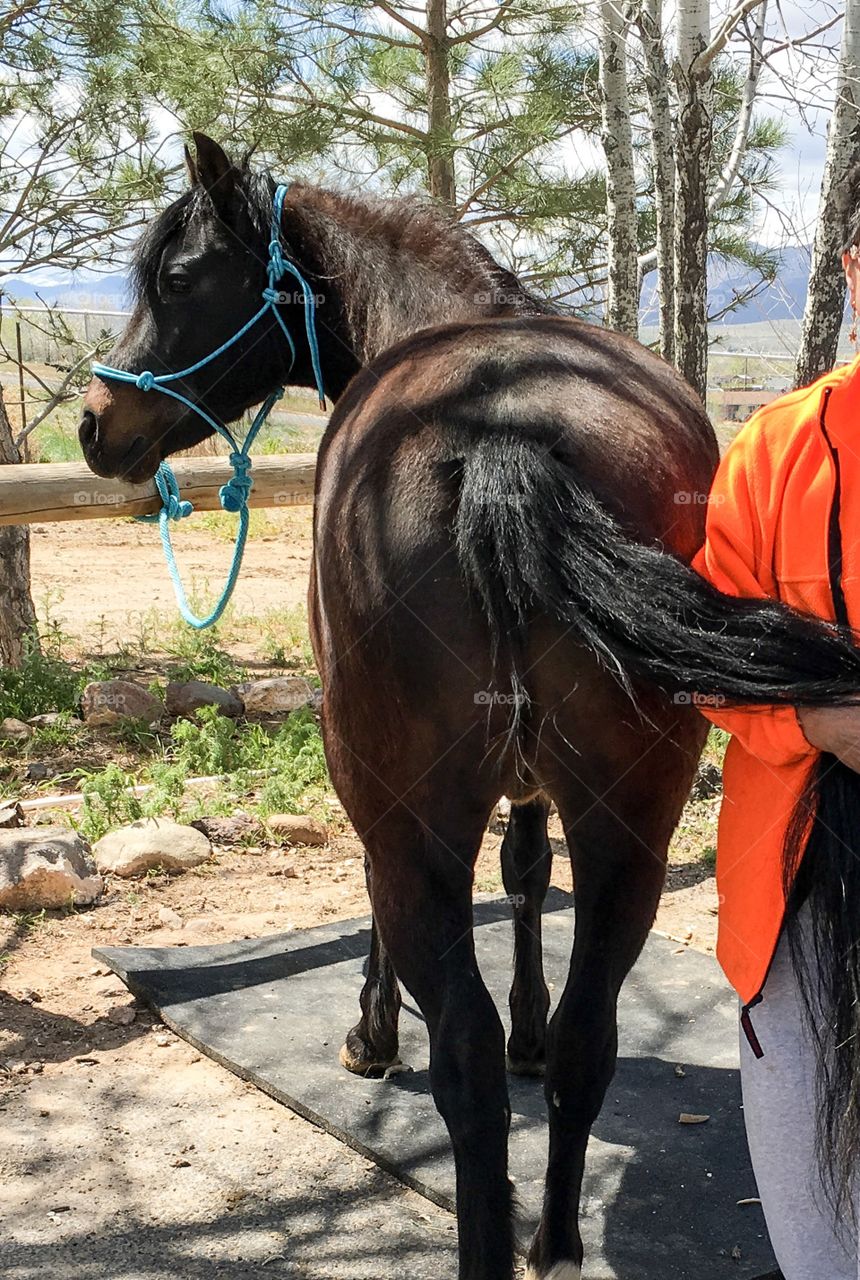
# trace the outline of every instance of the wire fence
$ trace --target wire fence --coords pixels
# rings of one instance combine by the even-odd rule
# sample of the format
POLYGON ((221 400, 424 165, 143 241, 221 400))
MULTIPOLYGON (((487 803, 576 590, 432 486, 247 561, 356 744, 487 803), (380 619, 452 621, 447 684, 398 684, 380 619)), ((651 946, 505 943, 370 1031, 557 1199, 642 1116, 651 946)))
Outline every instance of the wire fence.
POLYGON ((0 338, 6 351, 19 353, 25 362, 50 365, 60 368, 67 367, 79 358, 82 350, 90 347, 109 335, 119 335, 130 313, 118 310, 96 310, 10 306, 7 302, 0 310, 0 338))
MULTIPOLYGON (((51 385, 56 386, 84 355, 98 346, 110 347, 110 338, 119 334, 131 313, 124 310, 28 306, 15 305, 0 295, 0 341, 4 365, 0 373, 5 401, 19 429, 25 429, 28 421, 44 404, 51 385)), ((790 349, 784 354, 766 350, 725 350, 714 346, 710 353, 710 380, 706 408, 717 426, 730 428, 745 421, 755 410, 791 388, 794 364, 790 338, 784 345, 790 349)))

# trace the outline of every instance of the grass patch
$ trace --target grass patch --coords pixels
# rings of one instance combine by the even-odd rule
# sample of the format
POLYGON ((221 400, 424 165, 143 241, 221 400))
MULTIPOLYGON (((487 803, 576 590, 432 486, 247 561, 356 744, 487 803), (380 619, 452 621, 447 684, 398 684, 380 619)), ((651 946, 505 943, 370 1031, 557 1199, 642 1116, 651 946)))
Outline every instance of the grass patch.
MULTIPOLYGON (((223 511, 200 512, 197 517, 197 527, 201 528, 217 539, 231 544, 235 539, 237 531, 237 516, 223 511)), ((262 538, 273 538, 280 535, 281 529, 277 521, 264 509, 252 508, 249 512, 249 522, 248 535, 249 539, 262 538)))
POLYGON ((306 813, 324 808, 330 785, 318 723, 306 708, 295 712, 274 733, 259 725, 239 724, 219 714, 213 706, 199 710, 193 720, 179 720, 172 726, 165 759, 151 763, 136 776, 113 762, 101 770, 79 774, 83 803, 78 813, 69 815, 70 824, 90 842, 99 839, 110 830, 143 818, 167 816, 186 823, 202 816, 230 815, 239 806, 264 818, 275 812, 306 813), (190 777, 226 775, 218 786, 207 792, 186 788, 190 777), (133 794, 135 784, 148 783, 153 788, 140 797, 133 794))
POLYGON ((220 629, 213 628, 204 632, 194 630, 183 623, 177 623, 163 647, 171 660, 168 673, 171 679, 182 682, 197 679, 212 682, 221 686, 228 686, 239 683, 247 677, 247 670, 222 646, 220 629))
POLYGON ((23 660, 19 668, 0 668, 0 718, 11 717, 25 721, 34 716, 53 711, 73 713, 77 710, 82 690, 87 680, 86 673, 76 670, 52 649, 42 651, 34 639, 26 643, 23 660))

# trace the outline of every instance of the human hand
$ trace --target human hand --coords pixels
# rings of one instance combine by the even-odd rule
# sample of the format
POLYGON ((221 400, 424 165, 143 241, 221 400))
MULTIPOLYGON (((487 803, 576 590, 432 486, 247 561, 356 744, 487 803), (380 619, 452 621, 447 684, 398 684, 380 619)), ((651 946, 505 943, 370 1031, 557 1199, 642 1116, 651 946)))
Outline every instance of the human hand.
POLYGON ((847 705, 817 708, 800 708, 797 713, 802 730, 811 746, 834 755, 854 771, 860 772, 860 702, 847 705))

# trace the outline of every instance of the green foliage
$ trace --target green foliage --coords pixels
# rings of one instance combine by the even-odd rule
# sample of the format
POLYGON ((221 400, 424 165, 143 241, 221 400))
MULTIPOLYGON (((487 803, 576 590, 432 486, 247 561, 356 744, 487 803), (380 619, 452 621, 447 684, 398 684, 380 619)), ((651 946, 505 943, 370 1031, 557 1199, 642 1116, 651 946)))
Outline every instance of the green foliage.
POLYGON ((0 719, 11 717, 23 720, 51 711, 76 712, 86 679, 85 675, 75 669, 50 648, 42 651, 34 640, 26 645, 23 660, 19 668, 0 668, 0 719))
POLYGON ((46 909, 43 908, 37 912, 30 911, 14 912, 10 914, 11 921, 16 928, 27 931, 34 931, 46 923, 47 919, 46 909))
POLYGON ((147 817, 168 816, 184 822, 204 814, 230 814, 240 804, 264 816, 274 812, 301 813, 321 804, 330 785, 318 723, 307 709, 296 712, 273 734, 260 725, 239 724, 219 714, 213 706, 199 709, 194 720, 178 720, 172 727, 167 760, 155 761, 142 776, 152 789, 137 797, 132 792, 139 779, 113 762, 101 770, 82 774, 80 788, 84 798, 80 811, 69 820, 88 841, 96 840, 113 828, 147 817), (188 787, 190 777, 226 775, 217 789, 204 792, 188 787))
POLYGON ((257 804, 258 811, 265 816, 275 812, 301 813, 306 811, 312 799, 320 800, 322 791, 330 785, 322 740, 318 724, 309 710, 305 709, 293 713, 272 741, 268 766, 270 775, 261 788, 257 804))
POLYGON ((211 681, 224 687, 243 681, 247 671, 221 646, 219 630, 216 626, 202 633, 178 621, 165 644, 165 651, 177 660, 170 670, 171 678, 177 681, 186 681, 196 679, 211 681))
MULTIPOLYGON (((151 124, 154 102, 143 98, 135 71, 135 39, 129 20, 132 6, 124 0, 31 0, 7 7, 0 19, 0 202, 4 210, 0 232, 0 282, 7 274, 24 275, 46 267, 74 270, 97 261, 101 267, 124 258, 130 226, 143 224, 147 205, 164 197, 168 170, 159 155, 160 142, 151 124)), ((72 332, 59 312, 46 310, 39 324, 61 347, 64 362, 75 369, 70 386, 80 390, 90 378, 83 359, 94 346, 102 352, 111 340, 84 340, 72 332)), ((57 460, 70 456, 65 432, 58 432, 44 444, 45 453, 57 460)))
POLYGON ((257 725, 242 731, 233 720, 220 714, 215 706, 199 708, 194 719, 180 719, 172 726, 171 733, 174 759, 188 775, 210 775, 236 772, 246 768, 249 754, 247 737, 254 736, 257 725))
POLYGON ((114 762, 100 771, 85 774, 80 781, 83 800, 79 813, 71 817, 71 823, 84 838, 90 841, 96 841, 113 828, 133 822, 144 816, 144 807, 140 799, 134 796, 131 789, 135 786, 135 778, 114 762))
POLYGON ((314 659, 311 647, 306 609, 303 605, 290 608, 269 612, 262 621, 261 642, 263 656, 270 662, 284 668, 296 668, 304 672, 313 683, 319 683, 314 670, 314 659))
POLYGON ((49 725, 35 727, 32 737, 28 741, 28 754, 42 754, 54 750, 61 750, 73 746, 77 741, 81 732, 81 725, 71 723, 71 712, 63 712, 55 722, 49 725))

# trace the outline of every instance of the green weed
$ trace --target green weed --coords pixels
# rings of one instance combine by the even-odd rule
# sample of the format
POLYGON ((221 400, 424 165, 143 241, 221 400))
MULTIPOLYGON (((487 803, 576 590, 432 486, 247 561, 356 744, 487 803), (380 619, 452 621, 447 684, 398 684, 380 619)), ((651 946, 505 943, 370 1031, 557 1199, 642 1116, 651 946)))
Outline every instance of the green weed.
POLYGON ((80 787, 83 799, 79 814, 69 816, 72 825, 87 841, 94 842, 115 827, 131 823, 143 817, 144 811, 140 798, 133 795, 130 790, 135 784, 135 778, 115 763, 111 763, 102 770, 82 774, 80 787))
POLYGON ((201 680, 209 681, 224 687, 238 683, 246 678, 247 672, 232 656, 221 647, 219 634, 216 629, 202 634, 181 623, 165 645, 165 652, 177 661, 171 664, 170 673, 171 678, 178 681, 201 680))
POLYGON ((80 696, 87 679, 86 674, 73 668, 53 649, 41 650, 34 638, 26 643, 22 662, 19 668, 0 667, 0 718, 13 717, 25 721, 34 716, 53 711, 76 712, 80 696))

